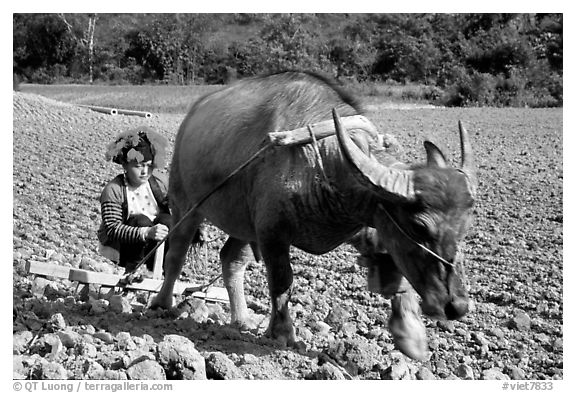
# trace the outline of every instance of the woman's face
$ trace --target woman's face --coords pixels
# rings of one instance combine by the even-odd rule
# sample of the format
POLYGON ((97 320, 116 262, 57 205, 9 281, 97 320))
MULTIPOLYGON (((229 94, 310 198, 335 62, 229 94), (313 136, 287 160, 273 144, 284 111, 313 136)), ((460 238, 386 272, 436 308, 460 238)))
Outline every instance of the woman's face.
POLYGON ((132 161, 124 165, 124 168, 128 182, 132 186, 136 187, 141 185, 147 182, 151 175, 153 170, 152 161, 148 161, 140 163, 132 161))

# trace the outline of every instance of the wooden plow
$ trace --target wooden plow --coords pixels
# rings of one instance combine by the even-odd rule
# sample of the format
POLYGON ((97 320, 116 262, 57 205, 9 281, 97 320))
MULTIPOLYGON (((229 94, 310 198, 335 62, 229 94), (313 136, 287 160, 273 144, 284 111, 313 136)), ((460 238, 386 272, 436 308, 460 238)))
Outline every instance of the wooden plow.
MULTIPOLYGON (((51 263, 36 261, 30 261, 26 262, 26 273, 39 276, 66 279, 79 285, 96 285, 102 288, 134 290, 146 291, 150 293, 159 291, 163 284, 162 271, 164 244, 161 244, 156 253, 153 273, 151 278, 145 278, 141 281, 136 282, 124 283, 122 275, 98 272, 82 269, 63 266, 51 263)), ((213 286, 210 284, 203 285, 191 282, 176 281, 174 286, 173 295, 184 295, 202 299, 207 302, 218 303, 229 303, 228 295, 225 288, 213 286)))

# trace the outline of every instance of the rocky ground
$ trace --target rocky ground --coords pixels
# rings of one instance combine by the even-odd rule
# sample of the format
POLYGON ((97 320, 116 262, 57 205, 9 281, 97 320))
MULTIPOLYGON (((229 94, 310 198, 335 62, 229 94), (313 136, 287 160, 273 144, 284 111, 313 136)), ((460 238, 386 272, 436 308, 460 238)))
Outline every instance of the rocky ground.
MULTIPOLYGON (((13 93, 13 369, 15 379, 481 379, 563 379, 563 227, 562 110, 549 109, 418 109, 370 108, 368 115, 381 130, 397 136, 409 161, 424 159, 423 139, 428 135, 457 161, 458 157, 457 120, 463 119, 471 132, 479 166, 479 191, 475 214, 475 224, 464 242, 473 310, 460 321, 435 321, 425 318, 431 356, 425 362, 415 362, 395 351, 386 325, 391 305, 379 295, 365 291, 365 269, 356 265, 353 250, 345 245, 323 256, 312 256, 294 249, 295 287, 291 310, 301 344, 297 349, 283 348, 262 336, 270 309, 262 263, 249 265, 246 288, 252 313, 263 321, 258 332, 240 332, 228 326, 228 306, 181 298, 179 306, 171 311, 146 310, 147 292, 107 293, 93 286, 80 291, 71 282, 27 275, 24 266, 29 260, 110 272, 118 272, 97 254, 96 231, 100 221, 98 197, 103 186, 119 169, 103 159, 105 146, 118 132, 142 124, 149 124, 172 140, 184 115, 155 115, 150 119, 102 114, 30 94, 13 93)), ((226 236, 210 226, 207 247, 191 257, 181 279, 205 283, 218 274, 217 252, 226 236)))

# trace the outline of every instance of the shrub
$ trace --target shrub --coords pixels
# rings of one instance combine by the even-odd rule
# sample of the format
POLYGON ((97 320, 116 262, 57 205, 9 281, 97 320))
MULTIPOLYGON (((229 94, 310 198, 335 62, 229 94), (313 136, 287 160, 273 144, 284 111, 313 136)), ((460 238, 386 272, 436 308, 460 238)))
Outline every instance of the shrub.
POLYGON ((421 85, 407 84, 402 91, 401 96, 403 100, 420 101, 437 102, 441 98, 443 94, 443 90, 435 86, 421 85))
POLYGON ((460 74, 439 101, 444 106, 472 106, 523 107, 549 107, 562 105, 561 92, 558 98, 553 95, 554 88, 549 89, 539 84, 536 79, 531 79, 526 73, 513 69, 508 76, 502 73, 496 76, 490 74, 473 71, 469 73, 464 72, 460 74))
POLYGON ((442 97, 445 94, 443 89, 440 88, 436 86, 425 86, 424 91, 424 99, 432 103, 438 102, 442 97))
POLYGON ((118 67, 112 64, 109 64, 97 72, 95 72, 95 78, 96 78, 104 82, 108 82, 112 85, 117 85, 124 84, 128 82, 126 76, 127 70, 118 67))
POLYGON ((494 104, 495 98, 496 78, 489 74, 474 71, 470 74, 463 70, 458 70, 454 83, 450 85, 443 96, 440 101, 443 105, 453 107, 480 105, 480 106, 494 104))
POLYGON ((531 60, 531 54, 530 49, 527 44, 521 41, 515 41, 511 42, 502 42, 498 43, 493 47, 485 49, 477 48, 476 52, 467 59, 467 63, 474 69, 483 73, 490 73, 494 75, 502 73, 508 75, 510 71, 519 68, 524 68, 528 66, 531 60))
POLYGON ((519 72, 515 72, 508 78, 501 78, 497 84, 498 97, 497 106, 524 107, 554 107, 562 104, 550 94, 550 91, 544 87, 532 85, 532 81, 523 74, 519 72))
POLYGON ((31 83, 45 84, 49 84, 53 83, 53 79, 46 68, 45 67, 41 67, 32 71, 29 78, 31 83))

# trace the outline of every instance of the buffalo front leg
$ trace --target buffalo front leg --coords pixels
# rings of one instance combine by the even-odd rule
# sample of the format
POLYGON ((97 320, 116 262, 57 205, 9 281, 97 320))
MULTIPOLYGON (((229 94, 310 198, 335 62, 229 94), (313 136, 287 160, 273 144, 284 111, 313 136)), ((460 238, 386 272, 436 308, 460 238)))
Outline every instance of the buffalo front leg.
POLYGON ((231 312, 231 323, 237 325, 241 328, 254 328, 249 323, 247 306, 244 293, 244 277, 246 266, 253 255, 248 243, 235 238, 229 237, 220 252, 220 256, 222 267, 222 273, 225 286, 229 297, 231 312))
POLYGON ((396 294, 392 299, 392 313, 389 322, 389 328, 392 334, 395 345, 401 352, 413 359, 418 360, 425 360, 427 353, 427 343, 425 327, 420 317, 419 306, 415 292, 407 282, 402 287, 408 288, 404 291, 396 294))
POLYGON ((289 257, 289 245, 274 243, 265 243, 260 245, 260 249, 266 265, 267 273, 267 278, 272 308, 269 326, 267 331, 267 335, 279 341, 284 345, 293 346, 296 340, 292 320, 289 313, 289 303, 291 294, 293 279, 293 273, 289 257))
POLYGON ((407 280, 401 273, 389 254, 377 253, 372 252, 359 258, 361 263, 368 268, 368 274, 367 281, 369 290, 381 294, 388 299, 392 297, 392 313, 388 323, 396 347, 407 356, 417 360, 422 360, 426 357, 427 345, 425 328, 420 317, 419 306, 415 292, 407 280))
MULTIPOLYGON (((181 273, 186 258, 186 254, 191 243, 202 221, 202 217, 190 216, 177 227, 173 229, 169 239, 169 247, 165 258, 164 267, 164 280, 161 288, 159 292, 152 302, 150 308, 159 308, 170 309, 173 304, 173 296, 174 286, 181 273)), ((173 222, 176 223, 180 219, 179 209, 173 206, 173 222)))
POLYGON ((359 263, 368 268, 367 282, 369 291, 382 294, 388 299, 392 298, 401 292, 413 289, 397 267, 392 258, 389 254, 374 253, 369 255, 363 255, 359 257, 359 263))

